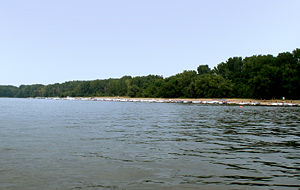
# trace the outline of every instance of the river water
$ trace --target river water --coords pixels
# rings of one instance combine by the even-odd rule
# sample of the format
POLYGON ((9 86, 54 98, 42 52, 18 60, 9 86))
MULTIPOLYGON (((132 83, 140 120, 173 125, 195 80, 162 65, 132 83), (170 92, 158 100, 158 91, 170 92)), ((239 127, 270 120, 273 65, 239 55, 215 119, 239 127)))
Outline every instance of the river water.
POLYGON ((0 98, 0 189, 10 190, 85 189, 89 190, 100 189, 300 189, 300 107, 283 107, 221 106, 185 104, 81 101, 55 100, 21 99, 0 98))

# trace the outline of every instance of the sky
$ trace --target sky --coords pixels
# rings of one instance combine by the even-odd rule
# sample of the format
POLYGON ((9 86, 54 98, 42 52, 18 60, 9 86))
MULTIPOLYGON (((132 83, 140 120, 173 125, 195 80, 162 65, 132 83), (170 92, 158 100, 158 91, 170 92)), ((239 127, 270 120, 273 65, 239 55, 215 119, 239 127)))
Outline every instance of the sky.
POLYGON ((114 78, 119 78, 125 75, 136 76, 145 76, 151 74, 167 77, 188 70, 196 70, 199 65, 207 64, 211 69, 230 57, 239 56, 243 57, 261 54, 271 54, 275 56, 279 53, 293 50, 300 47, 300 0, 294 0, 153 0, 22 0, 11 0, 7 1, 0 1, 0 85, 43 84, 49 84, 75 80, 88 80, 114 78))

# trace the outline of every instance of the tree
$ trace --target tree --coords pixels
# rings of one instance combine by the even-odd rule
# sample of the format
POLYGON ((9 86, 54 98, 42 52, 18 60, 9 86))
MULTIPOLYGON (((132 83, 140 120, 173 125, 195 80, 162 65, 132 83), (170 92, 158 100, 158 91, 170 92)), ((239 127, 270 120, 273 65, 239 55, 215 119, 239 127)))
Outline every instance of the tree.
POLYGON ((205 74, 209 74, 211 71, 211 70, 208 65, 199 65, 197 69, 199 75, 205 74))
POLYGON ((217 65, 218 66, 214 68, 214 73, 215 73, 222 76, 223 78, 228 79, 234 81, 238 81, 242 76, 242 71, 243 61, 242 57, 232 57, 234 58, 230 58, 225 62, 223 62, 217 65))
POLYGON ((18 92, 19 89, 18 88, 14 86, 11 86, 7 85, 9 86, 4 86, 0 85, 0 97, 15 97, 18 92))
POLYGON ((60 96, 58 97, 75 96, 118 96, 145 97, 185 98, 192 97, 205 97, 209 98, 214 97, 231 97, 254 98, 266 99, 275 98, 280 98, 284 96, 289 99, 299 99, 300 83, 300 49, 295 49, 292 53, 288 52, 279 53, 275 58, 273 55, 257 55, 245 58, 237 57, 230 58, 225 62, 219 64, 212 70, 206 65, 199 65, 197 71, 184 71, 175 75, 165 78, 157 75, 139 76, 135 77, 127 76, 117 79, 94 80, 92 81, 71 81, 59 84, 58 83, 47 85, 36 84, 32 85, 22 85, 18 87, 12 86, 0 86, 0 97, 35 97, 40 96, 49 97, 60 96))
POLYGON ((196 96, 198 98, 227 98, 232 97, 232 90, 233 86, 231 82, 230 81, 223 78, 222 76, 213 74, 205 74, 197 77, 194 84, 195 88, 196 96))
POLYGON ((129 87, 128 92, 128 96, 132 97, 136 97, 139 91, 139 87, 137 85, 133 85, 129 87))

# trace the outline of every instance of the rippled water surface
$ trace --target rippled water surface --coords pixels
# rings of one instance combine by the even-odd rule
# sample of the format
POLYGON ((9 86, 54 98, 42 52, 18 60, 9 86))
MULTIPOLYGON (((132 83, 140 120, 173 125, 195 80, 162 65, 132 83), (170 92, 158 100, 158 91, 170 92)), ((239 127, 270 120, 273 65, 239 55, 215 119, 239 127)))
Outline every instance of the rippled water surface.
POLYGON ((300 108, 294 107, 263 107, 213 106, 181 104, 118 102, 75 101, 57 100, 14 99, 1 98, 0 103, 0 189, 10 190, 83 189, 91 190, 98 189, 300 189, 300 108))

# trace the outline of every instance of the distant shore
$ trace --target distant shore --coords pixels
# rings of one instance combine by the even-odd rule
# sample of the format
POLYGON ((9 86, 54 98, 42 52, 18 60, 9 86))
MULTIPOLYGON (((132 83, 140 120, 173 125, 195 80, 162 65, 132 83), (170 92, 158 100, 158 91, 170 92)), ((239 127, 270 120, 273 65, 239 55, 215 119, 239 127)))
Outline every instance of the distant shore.
POLYGON ((119 97, 67 97, 63 98, 55 97, 36 97, 36 99, 42 99, 65 100, 72 100, 95 101, 102 101, 125 102, 138 102, 161 103, 182 103, 189 104, 187 103, 194 104, 213 104, 228 105, 251 106, 300 106, 300 100, 281 100, 277 99, 271 100, 264 100, 248 99, 228 98, 230 99, 206 98, 198 98, 194 99, 188 98, 141 98, 119 97))

